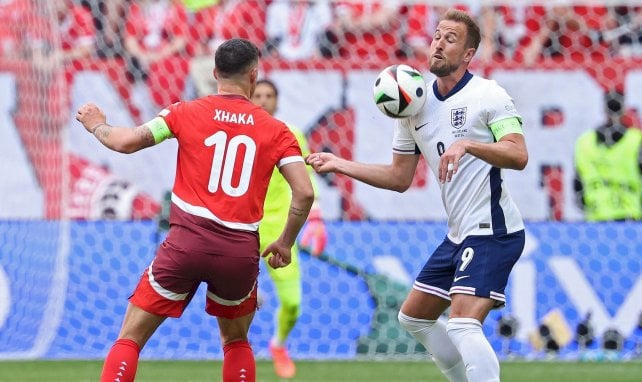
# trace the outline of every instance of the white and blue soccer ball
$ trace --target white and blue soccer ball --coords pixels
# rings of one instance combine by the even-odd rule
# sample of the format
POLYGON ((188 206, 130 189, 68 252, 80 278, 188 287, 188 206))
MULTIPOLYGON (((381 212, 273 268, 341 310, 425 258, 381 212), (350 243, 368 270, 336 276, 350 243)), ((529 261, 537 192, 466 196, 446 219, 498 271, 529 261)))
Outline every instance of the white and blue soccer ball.
POLYGON ((373 93, 375 102, 380 111, 389 117, 398 119, 410 117, 418 113, 422 108, 426 101, 426 83, 421 73, 413 67, 403 64, 389 66, 380 72, 374 84, 373 93))

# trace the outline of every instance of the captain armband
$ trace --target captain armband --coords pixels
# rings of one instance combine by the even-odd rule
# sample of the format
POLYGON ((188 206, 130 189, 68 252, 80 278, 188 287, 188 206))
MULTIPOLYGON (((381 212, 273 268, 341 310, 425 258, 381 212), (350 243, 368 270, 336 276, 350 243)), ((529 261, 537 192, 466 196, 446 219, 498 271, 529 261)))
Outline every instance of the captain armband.
POLYGON ((154 139, 155 145, 169 138, 173 138, 174 136, 169 127, 165 121, 162 117, 156 117, 145 124, 150 130, 154 139))
POLYGON ((522 125, 521 119, 517 117, 510 117, 490 124, 489 127, 492 132, 497 142, 498 141, 505 136, 512 133, 523 134, 522 125))

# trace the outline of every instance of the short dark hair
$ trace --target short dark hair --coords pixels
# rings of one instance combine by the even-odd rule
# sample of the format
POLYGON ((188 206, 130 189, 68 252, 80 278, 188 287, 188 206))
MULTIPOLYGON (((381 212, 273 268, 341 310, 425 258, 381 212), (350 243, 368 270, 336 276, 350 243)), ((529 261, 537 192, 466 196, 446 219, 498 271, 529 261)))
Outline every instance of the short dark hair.
POLYGON ((235 38, 226 41, 219 46, 215 53, 215 67, 219 75, 223 78, 228 78, 240 74, 245 73, 252 67, 258 63, 259 51, 256 45, 245 39, 235 38))
POLYGON ((256 82, 257 87, 258 86, 263 84, 269 86, 273 89, 274 92, 276 97, 278 97, 278 89, 276 85, 272 80, 268 79, 261 79, 256 82))
POLYGON ((467 34, 466 47, 471 48, 478 49, 481 39, 481 34, 480 29, 478 25, 474 19, 467 13, 463 11, 456 9, 449 9, 445 14, 441 20, 447 20, 465 24, 466 26, 467 34))

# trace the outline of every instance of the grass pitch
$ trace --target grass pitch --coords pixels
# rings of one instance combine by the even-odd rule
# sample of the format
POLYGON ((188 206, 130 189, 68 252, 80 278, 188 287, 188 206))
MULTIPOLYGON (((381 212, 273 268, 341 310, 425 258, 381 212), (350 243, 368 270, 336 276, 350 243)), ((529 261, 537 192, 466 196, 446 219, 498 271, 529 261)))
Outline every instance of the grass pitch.
MULTIPOLYGON (((378 382, 401 381, 447 381, 430 362, 409 361, 298 361, 296 382, 378 382)), ((512 361, 502 363, 502 381, 540 382, 642 382, 642 362, 601 363, 541 362, 522 362, 512 361)), ((102 365, 102 361, 0 361, 0 382, 91 382, 98 380, 102 365)), ((205 382, 220 381, 220 361, 140 361, 137 376, 137 382, 205 382)), ((271 362, 262 360, 257 364, 257 381, 262 382, 284 381, 273 375, 271 362)))

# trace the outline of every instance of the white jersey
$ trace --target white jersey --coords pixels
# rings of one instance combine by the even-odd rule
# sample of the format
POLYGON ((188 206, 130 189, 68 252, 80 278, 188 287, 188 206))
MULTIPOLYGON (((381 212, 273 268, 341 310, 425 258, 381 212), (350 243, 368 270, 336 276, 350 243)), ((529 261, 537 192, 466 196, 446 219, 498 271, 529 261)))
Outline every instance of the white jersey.
MULTIPOLYGON (((426 103, 422 111, 414 117, 400 120, 395 129, 393 145, 393 152, 397 154, 423 154, 433 172, 437 177, 440 157, 457 139, 468 139, 489 143, 496 141, 488 125, 507 118, 517 117, 521 119, 510 96, 494 81, 475 76, 466 71, 465 76, 446 97, 438 95, 436 81, 429 85, 426 103)), ((504 185, 502 170, 470 154, 465 154, 460 160, 457 173, 453 175, 451 182, 440 184, 442 201, 448 217, 449 239, 457 244, 469 235, 488 235, 510 233, 524 229, 522 217, 504 185)))

